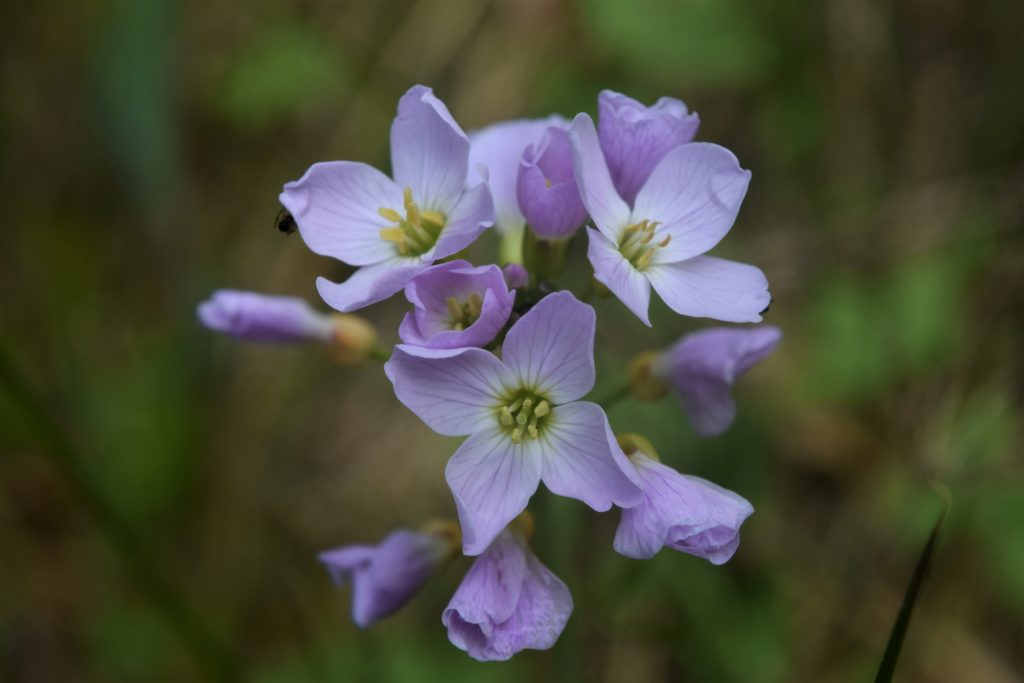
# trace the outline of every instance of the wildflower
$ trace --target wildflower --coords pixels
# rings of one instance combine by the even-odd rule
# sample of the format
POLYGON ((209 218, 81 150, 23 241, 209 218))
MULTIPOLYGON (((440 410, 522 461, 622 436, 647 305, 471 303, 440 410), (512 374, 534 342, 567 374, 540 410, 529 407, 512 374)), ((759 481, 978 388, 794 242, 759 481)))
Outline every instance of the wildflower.
POLYGON ((520 161, 526 148, 539 142, 551 126, 566 128, 569 124, 563 117, 553 115, 542 119, 522 119, 501 122, 470 133, 469 138, 470 143, 469 168, 471 174, 480 164, 487 168, 490 188, 494 201, 497 229, 503 233, 521 232, 526 221, 517 201, 517 177, 520 161))
POLYGON ((595 270, 595 278, 606 286, 649 327, 648 306, 652 286, 671 309, 684 315, 709 317, 734 322, 757 322, 770 299, 765 276, 757 267, 703 255, 727 233, 735 219, 747 187, 750 174, 740 168, 734 155, 722 147, 705 143, 689 143, 674 148, 665 155, 638 192, 632 210, 615 189, 591 118, 579 113, 569 131, 574 157, 574 168, 582 199, 597 229, 588 229, 590 239, 588 255, 595 270))
POLYGON ((655 105, 647 107, 630 97, 605 89, 599 96, 598 135, 613 183, 620 197, 632 205, 639 191, 655 167, 671 149, 692 141, 700 124, 698 114, 688 112, 686 105, 680 100, 664 97, 659 99, 655 105))
POLYGON ((350 545, 321 553, 319 558, 325 565, 333 580, 339 587, 351 580, 352 586, 352 619, 359 628, 367 628, 378 620, 396 612, 415 596, 445 561, 452 556, 458 545, 458 532, 454 525, 441 523, 421 532, 402 529, 394 531, 376 546, 350 545))
POLYGON ((754 512, 750 503, 738 495, 701 478, 683 475, 660 463, 657 455, 647 440, 633 435, 624 435, 619 441, 639 476, 643 492, 642 501, 636 506, 623 510, 614 541, 614 549, 621 554, 638 559, 650 559, 664 546, 700 557, 716 565, 726 563, 738 549, 740 525, 754 512))
POLYGON ((286 184, 279 200, 293 216, 304 241, 315 253, 330 256, 360 268, 341 285, 319 277, 316 284, 322 298, 331 306, 346 313, 390 297, 436 260, 452 255, 472 243, 482 231, 493 225, 494 207, 487 186, 482 182, 465 189, 468 171, 469 141, 444 104, 425 86, 414 86, 401 98, 391 132, 393 180, 366 164, 342 161, 314 164, 300 180, 286 184))
POLYGON ((612 504, 629 506, 640 499, 633 475, 611 433, 603 410, 595 404, 578 400, 592 389, 595 377, 593 354, 595 319, 594 310, 563 291, 546 296, 511 327, 504 340, 500 360, 488 351, 473 348, 441 352, 400 344, 384 368, 399 399, 436 432, 449 436, 470 435, 447 463, 446 477, 456 502, 464 539, 464 552, 469 555, 480 554, 512 519, 524 510, 541 479, 552 492, 581 500, 597 511, 608 510, 612 504))
POLYGON ((475 659, 482 661, 506 660, 523 649, 545 650, 553 646, 564 628, 573 609, 572 597, 564 583, 540 562, 528 547, 525 536, 513 526, 501 532, 470 568, 442 615, 442 622, 448 630, 449 641, 475 659))
POLYGON ((694 432, 702 436, 715 436, 725 431, 735 418, 736 404, 730 392, 733 383, 759 361, 771 353, 781 339, 781 331, 773 326, 759 326, 751 329, 713 328, 699 331, 685 336, 675 345, 652 362, 651 372, 673 388, 681 399, 694 432))
POLYGON ((518 204, 531 231, 540 239, 551 240, 565 240, 572 236, 585 220, 587 212, 581 201, 573 173, 572 152, 566 130, 552 126, 537 144, 528 146, 524 152, 518 169, 517 186, 518 204))
POLYGON ((515 294, 509 291, 501 270, 495 265, 475 267, 465 261, 454 261, 430 267, 416 276, 405 288, 406 297, 414 306, 414 310, 406 314, 399 328, 399 335, 404 343, 411 345, 446 349, 484 346, 493 340, 504 326, 511 312, 515 294))

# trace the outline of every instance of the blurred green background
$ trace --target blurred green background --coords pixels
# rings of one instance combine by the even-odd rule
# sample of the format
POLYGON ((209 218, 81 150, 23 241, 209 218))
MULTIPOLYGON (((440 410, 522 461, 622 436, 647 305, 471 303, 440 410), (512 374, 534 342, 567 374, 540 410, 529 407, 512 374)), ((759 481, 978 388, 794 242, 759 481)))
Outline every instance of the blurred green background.
MULTIPOLYGON (((7 681, 623 681, 859 681, 872 679, 911 570, 940 507, 931 479, 949 487, 954 504, 897 669, 897 681, 1024 681, 1024 486, 1021 431, 1024 138, 1024 4, 991 0, 895 0, 616 2, 344 2, 99 0, 95 2, 7 3, 3 9, 2 199, 0 409, 0 680, 7 681), (273 230, 279 187, 320 159, 355 159, 387 168, 387 134, 398 96, 413 83, 431 84, 467 130, 512 117, 595 111, 599 89, 612 87, 649 103, 663 95, 682 98, 703 117, 699 137, 733 148, 754 179, 736 226, 718 253, 762 266, 776 298, 767 319, 787 334, 779 351, 739 383, 740 419, 724 437, 703 442, 692 435, 674 401, 620 404, 609 414, 616 430, 646 433, 669 464, 742 493, 756 507, 735 560, 720 568, 670 551, 641 564, 610 549, 617 515, 596 515, 576 502, 538 495, 536 550, 572 589, 577 608, 558 646, 501 664, 478 664, 448 644, 438 617, 468 564, 462 559, 398 615, 362 633, 348 621, 348 592, 333 589, 314 554, 337 544, 374 541, 395 527, 453 514, 442 465, 459 441, 434 435, 396 401, 379 365, 342 369, 314 350, 244 346, 198 328, 193 306, 221 286, 315 297, 314 276, 344 277, 345 269, 273 230)), ((675 317, 658 303, 651 332, 613 300, 599 302, 599 392, 621 381, 628 358, 708 323, 675 317)), ((367 311, 390 343, 404 306, 399 297, 367 311)))

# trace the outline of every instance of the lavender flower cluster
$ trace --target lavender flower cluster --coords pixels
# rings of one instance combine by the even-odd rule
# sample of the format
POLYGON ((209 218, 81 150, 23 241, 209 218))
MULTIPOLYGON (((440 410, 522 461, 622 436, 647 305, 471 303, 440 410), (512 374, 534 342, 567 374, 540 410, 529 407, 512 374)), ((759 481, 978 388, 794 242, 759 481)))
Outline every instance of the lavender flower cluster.
MULTIPOLYGON (((418 531, 399 529, 375 546, 350 545, 320 555, 337 584, 353 583, 352 617, 363 628, 401 608, 457 552, 476 558, 441 617, 451 642, 478 660, 503 660, 526 648, 549 649, 559 637, 574 607, 569 590, 528 548, 534 520, 526 509, 539 484, 601 512, 621 508, 613 549, 631 558, 650 558, 665 547, 724 564, 738 549, 740 526, 754 510, 742 496, 662 464, 651 442, 637 434, 614 434, 602 405, 584 400, 595 384, 594 345, 596 318, 593 308, 554 283, 565 264, 568 243, 584 225, 596 291, 614 295, 647 326, 651 288, 677 314, 737 323, 757 323, 770 301, 766 277, 754 266, 705 255, 731 230, 751 178, 728 149, 694 140, 700 120, 680 101, 664 97, 650 108, 614 91, 600 93, 598 125, 587 115, 504 122, 467 135, 429 88, 415 85, 401 98, 391 130, 392 178, 362 162, 315 163, 300 180, 286 184, 280 197, 308 248, 357 268, 342 284, 318 278, 318 293, 338 314, 318 314, 304 300, 219 290, 197 310, 205 326, 251 341, 319 342, 344 362, 359 362, 377 349, 373 328, 353 312, 403 291, 411 306, 398 328, 400 340, 391 353, 377 350, 397 398, 431 428, 442 435, 465 437, 444 471, 457 508, 458 522, 431 522, 418 531), (458 256, 495 224, 508 244, 521 245, 521 262, 475 266, 458 256)), ((735 418, 731 384, 779 343, 780 331, 768 326, 705 329, 686 336, 668 350, 640 353, 630 367, 630 391, 636 399, 656 399, 675 391, 695 431, 704 437, 722 433, 735 418)))

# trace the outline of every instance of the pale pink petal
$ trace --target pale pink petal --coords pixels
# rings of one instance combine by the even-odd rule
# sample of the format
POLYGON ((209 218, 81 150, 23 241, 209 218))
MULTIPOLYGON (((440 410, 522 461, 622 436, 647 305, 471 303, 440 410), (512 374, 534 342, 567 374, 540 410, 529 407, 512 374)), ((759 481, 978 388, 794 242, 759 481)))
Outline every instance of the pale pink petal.
POLYGON ((403 289, 415 276, 430 265, 417 258, 392 258, 392 259, 359 268, 344 283, 335 283, 323 277, 319 277, 316 283, 319 294, 326 303, 337 310, 344 312, 351 312, 388 298, 403 289))
POLYGON ((597 228, 612 241, 617 240, 621 231, 628 223, 630 216, 630 207, 621 198, 615 189, 604 158, 593 121, 587 114, 580 113, 576 116, 569 130, 569 137, 572 148, 574 173, 581 198, 597 228))
POLYGON ((603 284, 647 326, 651 326, 648 313, 651 286, 646 277, 636 269, 604 235, 588 227, 589 244, 588 249, 588 257, 594 269, 594 277, 603 284))

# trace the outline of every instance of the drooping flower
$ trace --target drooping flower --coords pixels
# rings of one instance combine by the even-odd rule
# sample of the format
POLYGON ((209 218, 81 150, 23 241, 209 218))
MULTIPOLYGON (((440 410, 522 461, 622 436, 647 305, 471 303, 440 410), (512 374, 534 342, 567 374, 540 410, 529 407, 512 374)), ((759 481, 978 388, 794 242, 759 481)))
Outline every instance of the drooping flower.
POLYGON ((551 127, 537 144, 528 146, 524 152, 518 169, 517 186, 518 203, 529 227, 536 236, 547 240, 561 240, 570 238, 586 219, 587 212, 580 199, 573 171, 572 152, 567 133, 563 128, 551 127))
POLYGON ((378 620, 394 613, 414 597, 457 547, 457 532, 452 525, 441 525, 429 532, 420 532, 403 529, 394 531, 376 546, 352 545, 323 552, 318 558, 326 567, 336 585, 341 586, 352 581, 352 619, 359 628, 367 628, 378 620))
POLYGON ((621 554, 638 559, 650 559, 663 547, 701 557, 716 565, 725 563, 732 557, 739 545, 741 524, 754 512, 750 503, 740 496, 698 477, 683 475, 660 463, 656 454, 644 438, 625 434, 620 442, 639 475, 643 492, 642 501, 637 505, 623 510, 614 541, 614 549, 621 554))
POLYGON ((593 347, 596 315, 590 306, 580 303, 569 292, 558 292, 545 297, 510 328, 502 346, 501 359, 483 349, 439 350, 399 345, 384 368, 399 399, 436 432, 451 436, 470 435, 450 459, 445 474, 457 504, 466 555, 480 554, 512 519, 522 512, 541 481, 554 493, 581 500, 597 511, 608 510, 612 504, 629 506, 640 498, 632 473, 611 433, 603 410, 595 404, 578 400, 592 389, 595 378, 593 347))
POLYGON ((469 133, 470 144, 469 169, 471 177, 467 185, 472 184, 477 165, 482 165, 488 169, 488 182, 494 201, 497 229, 503 233, 521 231, 526 221, 517 201, 517 176, 520 161, 526 148, 539 142, 551 126, 566 128, 569 122, 562 117, 553 115, 542 119, 525 119, 505 121, 469 133))
POLYGON ((666 97, 660 98, 655 105, 648 107, 625 95, 604 89, 599 96, 598 135, 613 183, 620 197, 631 204, 655 167, 671 149, 692 141, 700 124, 698 114, 689 112, 683 101, 666 97))
POLYGON ((720 241, 732 226, 747 188, 750 174, 740 168, 734 154, 719 146, 706 143, 689 143, 671 149, 657 165, 639 191, 632 209, 616 192, 592 120, 585 114, 578 114, 569 132, 574 154, 574 168, 582 199, 597 230, 588 228, 589 240, 588 256, 595 270, 595 278, 606 286, 649 327, 648 311, 651 286, 676 313, 735 322, 757 322, 770 300, 766 277, 757 267, 703 255, 720 241))
POLYGON ((730 391, 735 380, 772 352, 781 338, 781 331, 773 326, 759 326, 750 329, 734 328, 711 328, 686 335, 674 346, 651 363, 652 373, 671 386, 681 399, 694 431, 701 436, 715 436, 725 431, 735 418, 736 405, 730 391))
POLYGON ((200 320, 207 328, 249 341, 266 342, 324 342, 329 339, 333 328, 330 318, 314 310, 305 300, 295 297, 267 295, 247 291, 229 290, 217 290, 205 301, 198 305, 197 314, 200 320))
POLYGON ((330 256, 360 268, 341 285, 319 277, 316 284, 323 300, 340 311, 352 311, 392 296, 434 261, 454 254, 472 243, 482 231, 493 225, 494 209, 489 190, 483 181, 466 188, 469 165, 469 140, 442 102, 425 86, 414 86, 401 98, 391 132, 392 179, 364 163, 340 161, 314 164, 300 180, 286 184, 279 200, 293 216, 304 241, 315 253, 330 256))
POLYGON ((557 641, 573 610, 572 597, 565 584, 538 560, 519 533, 510 527, 501 533, 470 568, 442 615, 442 622, 448 630, 450 641, 475 659, 482 661, 506 660, 523 649, 548 650, 557 641))
POLYGON ((415 277, 405 288, 406 297, 414 306, 414 310, 406 314, 399 328, 399 335, 404 343, 416 346, 447 349, 485 346, 495 338, 508 320, 516 294, 508 289, 501 269, 494 265, 475 267, 465 261, 453 261, 430 267, 415 277))

